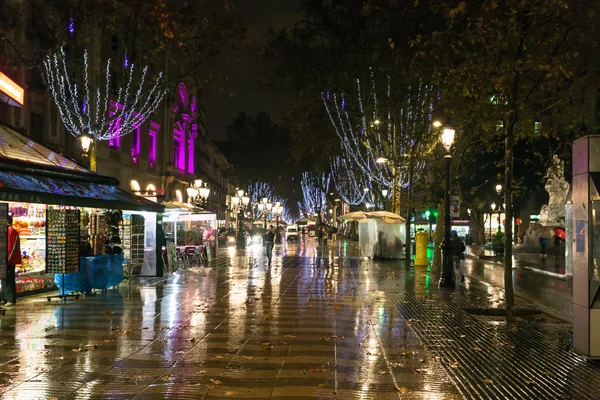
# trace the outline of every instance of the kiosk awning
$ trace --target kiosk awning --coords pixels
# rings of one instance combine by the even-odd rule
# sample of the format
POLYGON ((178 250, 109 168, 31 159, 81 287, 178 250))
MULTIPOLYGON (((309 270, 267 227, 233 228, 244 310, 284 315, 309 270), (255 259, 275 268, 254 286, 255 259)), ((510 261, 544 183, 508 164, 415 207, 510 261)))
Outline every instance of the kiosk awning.
POLYGON ((163 206, 127 192, 114 185, 86 180, 80 180, 73 177, 40 175, 24 172, 6 171, 0 168, 0 200, 15 202, 24 202, 44 204, 76 206, 115 209, 124 209, 136 211, 145 211, 161 213, 165 211, 163 206))
POLYGON ((44 204, 102 208, 163 213, 165 208, 161 205, 150 201, 119 188, 119 181, 115 178, 99 175, 17 132, 9 127, 0 124, 0 201, 24 202, 44 204))

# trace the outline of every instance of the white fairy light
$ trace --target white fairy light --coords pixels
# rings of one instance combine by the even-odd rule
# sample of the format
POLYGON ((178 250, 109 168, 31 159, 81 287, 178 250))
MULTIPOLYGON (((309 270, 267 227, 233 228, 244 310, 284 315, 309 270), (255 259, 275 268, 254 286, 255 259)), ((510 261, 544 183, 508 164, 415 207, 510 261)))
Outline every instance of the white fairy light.
POLYGON ((116 137, 127 135, 143 123, 149 115, 153 113, 164 97, 166 90, 161 87, 162 73, 159 74, 151 88, 144 87, 148 76, 148 67, 144 67, 137 91, 133 92, 132 88, 134 69, 133 63, 128 69, 127 86, 119 88, 116 101, 118 105, 109 116, 111 73, 109 59, 106 65, 105 80, 105 91, 103 95, 99 85, 96 89, 90 88, 88 59, 87 50, 83 56, 83 69, 82 74, 83 84, 79 86, 72 77, 68 70, 65 51, 61 48, 59 52, 47 58, 44 62, 45 69, 50 93, 58 110, 59 115, 67 131, 76 138, 85 133, 97 140, 109 140, 116 137), (110 130, 114 120, 120 120, 120 130, 110 130))
MULTIPOLYGON (((337 135, 340 139, 343 157, 347 165, 351 165, 351 170, 358 170, 365 180, 384 187, 391 187, 393 182, 393 166, 396 165, 396 180, 402 186, 408 186, 408 166, 411 165, 413 174, 418 174, 425 164, 425 157, 416 160, 412 158, 410 163, 402 156, 412 154, 423 155, 428 153, 436 142, 435 134, 431 131, 428 116, 433 106, 434 90, 421 82, 417 87, 408 87, 405 94, 392 96, 391 78, 388 76, 383 94, 386 98, 388 109, 381 113, 378 107, 377 90, 373 70, 369 69, 368 74, 371 84, 366 86, 371 93, 363 93, 363 86, 360 79, 356 79, 356 83, 358 107, 353 108, 349 101, 352 97, 346 95, 344 109, 340 109, 335 92, 322 97, 326 111, 337 135), (376 160, 382 157, 392 160, 392 163, 377 164, 376 160), (392 99, 400 99, 402 103, 394 107, 392 99), (347 111, 357 108, 360 112, 351 114, 347 111), (385 122, 378 119, 382 116, 388 119, 385 122), (396 138, 394 147, 394 130, 396 138)), ((337 171, 344 166, 337 165, 337 171)), ((336 173, 334 170, 334 183, 336 173)))

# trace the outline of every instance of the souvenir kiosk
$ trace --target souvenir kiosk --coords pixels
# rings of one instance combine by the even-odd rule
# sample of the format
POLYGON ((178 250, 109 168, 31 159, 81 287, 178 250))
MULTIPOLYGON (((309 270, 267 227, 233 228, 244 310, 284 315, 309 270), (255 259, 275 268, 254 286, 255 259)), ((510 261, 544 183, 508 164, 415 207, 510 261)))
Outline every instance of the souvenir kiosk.
MULTIPOLYGON (((57 154, 6 126, 0 124, 0 204, 6 204, 6 213, 13 215, 13 225, 20 234, 23 263, 16 268, 17 293, 32 293, 55 288, 54 275, 78 272, 84 257, 91 263, 99 261, 94 257, 100 257, 119 251, 123 252, 126 266, 133 265, 141 273, 145 264, 149 274, 157 275, 163 270, 155 249, 156 215, 164 210, 162 206, 129 193, 119 188, 116 179, 95 174, 64 156, 57 154)), ((0 207, 0 222, 5 217, 0 207)))

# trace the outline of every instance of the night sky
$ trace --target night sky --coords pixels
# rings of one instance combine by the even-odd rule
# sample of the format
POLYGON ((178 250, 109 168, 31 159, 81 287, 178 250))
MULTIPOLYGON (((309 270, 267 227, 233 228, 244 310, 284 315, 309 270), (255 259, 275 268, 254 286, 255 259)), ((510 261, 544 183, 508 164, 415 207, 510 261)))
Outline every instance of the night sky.
MULTIPOLYGON (((218 92, 210 90, 205 91, 205 106, 207 113, 206 121, 209 137, 219 140, 225 139, 225 128, 238 113, 243 112, 250 114, 254 114, 260 111, 265 111, 273 115, 277 115, 277 111, 272 104, 267 94, 260 93, 259 89, 260 75, 266 67, 257 56, 248 55, 239 61, 233 60, 228 61, 224 69, 227 79, 222 82, 225 92, 218 92), (230 97, 231 92, 234 96, 230 97)), ((280 28, 293 25, 294 21, 299 18, 300 0, 233 0, 234 10, 248 27, 247 41, 252 44, 261 43, 269 26, 280 28)), ((217 8, 223 8, 223 0, 214 0, 217 8)))

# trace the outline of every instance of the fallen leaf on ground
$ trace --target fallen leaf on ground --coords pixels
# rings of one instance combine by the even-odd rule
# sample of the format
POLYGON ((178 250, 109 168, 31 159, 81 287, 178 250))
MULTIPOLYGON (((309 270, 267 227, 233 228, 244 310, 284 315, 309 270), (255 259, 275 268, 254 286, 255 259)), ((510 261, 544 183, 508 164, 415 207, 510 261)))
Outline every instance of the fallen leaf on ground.
POLYGON ((267 313, 265 316, 265 319, 272 319, 273 317, 271 313, 267 313))
POLYGON ((319 368, 312 368, 308 370, 311 372, 329 372, 329 369, 319 368))
POLYGON ((488 384, 492 384, 493 382, 493 380, 489 379, 483 379, 482 382, 488 384))
POLYGON ((74 352, 79 352, 82 350, 79 348, 75 349, 75 348, 71 350, 74 352))
POLYGON ((534 381, 525 381, 525 384, 530 385, 534 385, 537 383, 534 381))
POLYGON ((195 338, 191 338, 190 341, 191 342, 193 343, 197 340, 195 338))
POLYGON ((169 376, 165 376, 161 379, 164 381, 169 381, 171 377, 169 376))
POLYGON ((403 386, 404 387, 401 387, 398 389, 400 392, 405 394, 409 392, 409 389, 408 388, 403 386))
POLYGON ((252 356, 243 356, 243 359, 250 360, 254 359, 253 358, 252 356))
POLYGON ((473 347, 473 349, 471 350, 477 351, 481 351, 481 348, 477 347, 473 347))
POLYGON ((291 342, 283 341, 280 343, 284 345, 289 345, 290 343, 291 342))
POLYGON ((325 384, 319 384, 318 387, 321 388, 325 388, 325 384))
POLYGON ((296 336, 294 335, 285 335, 285 338, 296 338, 296 336))
POLYGON ((219 359, 223 359, 224 357, 220 355, 216 355, 212 357, 214 360, 219 359))
POLYGON ((339 311, 340 310, 340 306, 336 304, 335 305, 334 303, 333 308, 335 311, 339 311))
POLYGON ((201 370, 197 372, 196 371, 196 375, 206 374, 208 372, 205 370, 201 370))
POLYGON ((217 379, 210 379, 210 382, 215 385, 221 385, 223 382, 217 379))
POLYGON ((106 315, 111 315, 114 313, 110 310, 106 310, 106 315))
POLYGON ((225 391, 225 396, 233 396, 237 395, 237 392, 233 391, 227 391, 226 393, 225 391))
POLYGON ((450 362, 450 366, 454 368, 457 368, 459 366, 458 362, 450 362))

